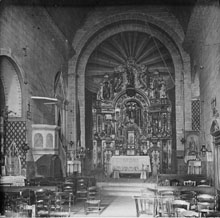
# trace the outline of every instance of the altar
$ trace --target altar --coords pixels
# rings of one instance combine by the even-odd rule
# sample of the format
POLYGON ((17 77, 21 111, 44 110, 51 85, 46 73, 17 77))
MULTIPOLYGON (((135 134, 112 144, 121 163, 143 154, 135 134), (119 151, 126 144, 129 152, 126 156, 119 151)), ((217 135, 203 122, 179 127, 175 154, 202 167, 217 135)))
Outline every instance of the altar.
POLYGON ((150 156, 112 156, 110 160, 110 168, 109 172, 110 174, 114 172, 114 171, 118 171, 120 173, 129 173, 127 174, 134 173, 142 173, 143 171, 149 173, 151 172, 150 156))

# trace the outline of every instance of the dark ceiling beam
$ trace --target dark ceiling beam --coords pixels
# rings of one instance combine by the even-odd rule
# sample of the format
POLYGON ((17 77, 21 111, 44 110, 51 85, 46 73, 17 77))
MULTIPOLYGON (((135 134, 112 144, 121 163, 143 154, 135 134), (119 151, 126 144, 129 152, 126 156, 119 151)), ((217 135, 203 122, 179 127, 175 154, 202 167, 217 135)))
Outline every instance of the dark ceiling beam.
POLYGON ((114 70, 103 70, 105 69, 101 70, 93 69, 95 70, 86 70, 86 76, 91 77, 95 77, 93 76, 98 77, 100 77, 98 76, 102 77, 106 74, 113 74, 114 72, 114 70))
POLYGON ((127 58, 128 57, 132 54, 129 54, 129 46, 132 46, 130 45, 129 44, 129 43, 127 39, 129 37, 129 33, 128 32, 127 37, 125 37, 125 33, 124 35, 122 31, 122 34, 119 34, 121 39, 121 42, 124 46, 123 45, 124 49, 124 50, 127 58))
POLYGON ((119 49, 121 54, 122 54, 122 56, 124 59, 125 61, 127 58, 127 56, 125 52, 124 53, 124 49, 123 46, 119 43, 121 42, 117 41, 114 37, 113 40, 115 44, 118 48, 119 49))
POLYGON ((94 56, 90 59, 89 60, 88 65, 93 64, 99 64, 103 66, 112 67, 118 64, 119 63, 114 60, 110 59, 105 59, 100 56, 95 56, 94 58, 94 56))
POLYGON ((131 50, 132 56, 136 56, 134 55, 138 44, 138 38, 139 40, 138 34, 135 30, 133 40, 133 44, 131 50))
POLYGON ((124 62, 124 59, 123 58, 118 55, 120 54, 118 54, 114 51, 113 51, 109 48, 106 46, 102 46, 100 49, 100 54, 101 52, 103 53, 107 56, 111 56, 109 57, 114 58, 114 60, 120 64, 124 62))
POLYGON ((144 51, 144 49, 151 39, 151 37, 146 38, 148 39, 144 39, 141 41, 140 39, 140 43, 139 46, 138 46, 136 51, 135 54, 136 54, 135 57, 137 60, 138 58, 144 51))
POLYGON ((145 59, 152 54, 156 52, 157 53, 158 53, 158 49, 162 48, 164 46, 161 44, 157 46, 153 43, 149 45, 144 51, 141 55, 141 56, 138 57, 137 62, 140 62, 145 59))
POLYGON ((172 72, 172 74, 174 69, 170 67, 160 66, 156 65, 158 66, 151 66, 148 68, 149 72, 152 72, 157 70, 158 71, 161 73, 167 73, 172 72))
POLYGON ((110 48, 112 48, 119 58, 121 62, 125 62, 124 61, 126 58, 126 54, 122 52, 124 51, 121 49, 120 48, 118 45, 118 43, 116 39, 111 38, 106 42, 107 46, 108 44, 110 48))
POLYGON ((163 59, 161 56, 157 56, 147 59, 146 62, 142 62, 142 63, 147 65, 150 64, 154 64, 158 63, 162 61, 165 61, 172 58, 170 56, 169 54, 163 54, 162 57, 163 55, 163 59))

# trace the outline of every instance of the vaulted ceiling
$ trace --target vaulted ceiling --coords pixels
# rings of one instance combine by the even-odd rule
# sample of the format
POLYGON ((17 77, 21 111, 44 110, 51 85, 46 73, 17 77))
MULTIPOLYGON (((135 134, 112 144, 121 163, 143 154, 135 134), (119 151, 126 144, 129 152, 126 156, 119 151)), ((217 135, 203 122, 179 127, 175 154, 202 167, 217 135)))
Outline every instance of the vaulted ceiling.
POLYGON ((40 5, 44 5, 48 12, 54 21, 64 34, 71 43, 73 38, 76 31, 84 21, 88 13, 96 7, 119 6, 128 6, 126 5, 139 6, 147 7, 150 5, 163 5, 167 7, 176 17, 179 21, 182 26, 184 31, 186 31, 189 20, 191 13, 191 11, 196 1, 197 0, 147 0, 149 1, 143 0, 111 0, 107 1, 99 0, 62 0, 47 0, 49 1, 42 0, 40 5))
POLYGON ((129 5, 136 6, 140 5, 144 7, 151 5, 163 5, 167 7, 176 17, 179 21, 182 26, 184 31, 186 31, 188 23, 191 13, 193 7, 197 0, 136 0, 111 0, 107 1, 99 0, 2 0, 9 4, 16 4, 22 6, 28 5, 45 7, 54 22, 59 28, 63 33, 69 42, 71 43, 75 33, 77 30, 83 23, 88 13, 96 7, 115 6, 124 6, 129 5))

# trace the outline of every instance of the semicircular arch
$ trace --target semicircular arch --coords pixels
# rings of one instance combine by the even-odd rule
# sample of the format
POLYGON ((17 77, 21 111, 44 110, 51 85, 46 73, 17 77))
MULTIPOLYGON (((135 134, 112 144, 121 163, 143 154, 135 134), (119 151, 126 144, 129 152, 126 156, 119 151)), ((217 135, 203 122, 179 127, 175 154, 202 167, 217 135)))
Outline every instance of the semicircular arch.
MULTIPOLYGON (((116 15, 117 18, 108 20, 110 18, 103 19, 101 22, 90 27, 88 31, 84 31, 82 37, 77 36, 81 40, 74 40, 73 43, 76 53, 69 62, 71 67, 69 74, 76 75, 77 82, 76 83, 76 92, 72 90, 73 95, 75 95, 77 100, 77 92, 79 99, 80 114, 85 114, 85 101, 84 103, 85 95, 85 85, 86 66, 88 62, 90 56, 96 47, 102 42, 115 34, 126 31, 137 31, 147 33, 151 35, 163 43, 169 52, 172 58, 174 68, 175 76, 173 83, 175 83, 176 93, 179 93, 181 90, 181 86, 178 81, 180 81, 183 69, 190 73, 188 64, 189 56, 185 52, 181 46, 181 39, 170 27, 166 29, 166 25, 162 25, 163 21, 158 21, 155 19, 146 15, 141 16, 134 13, 129 17, 116 15), (153 25, 158 28, 149 28, 149 24, 153 25), (137 20, 145 21, 141 23, 137 24, 137 20), (144 22, 148 22, 148 25, 144 25, 144 22), (127 23, 123 23, 122 20, 127 21, 127 23)), ((82 146, 84 145, 85 135, 84 125, 85 121, 81 117, 81 140, 82 146)), ((181 130, 182 126, 181 121, 177 129, 177 131, 181 130)), ((176 105, 181 104, 180 100, 176 100, 176 105)))
POLYGON ((12 118, 21 118, 22 116, 22 106, 23 102, 22 97, 22 87, 21 82, 22 76, 16 63, 15 62, 11 57, 3 55, 0 55, 0 76, 4 92, 5 93, 1 93, 4 94, 5 104, 8 108, 8 116, 12 118))

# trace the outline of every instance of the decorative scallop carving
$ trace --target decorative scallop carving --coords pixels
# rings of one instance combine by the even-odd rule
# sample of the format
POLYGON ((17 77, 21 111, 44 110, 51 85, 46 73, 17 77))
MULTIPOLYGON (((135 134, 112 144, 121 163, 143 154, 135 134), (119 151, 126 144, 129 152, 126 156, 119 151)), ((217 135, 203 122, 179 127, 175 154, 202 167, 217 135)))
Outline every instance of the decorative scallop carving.
POLYGON ((89 59, 86 70, 86 86, 89 90, 93 92, 97 92, 97 87, 102 80, 103 75, 112 75, 115 73, 115 69, 119 66, 126 64, 128 59, 131 58, 139 65, 146 65, 150 73, 156 70, 162 74, 168 76, 167 84, 171 84, 173 86, 172 80, 174 79, 174 71, 173 62, 170 54, 164 44, 154 37, 148 34, 134 31, 126 31, 118 34, 113 35, 104 41, 94 50, 89 59), (173 78, 169 78, 171 75, 173 78))

